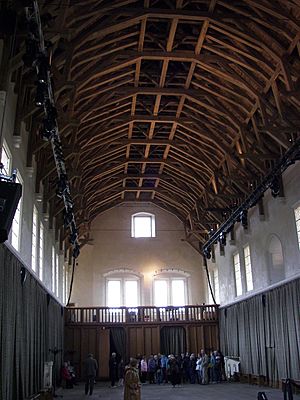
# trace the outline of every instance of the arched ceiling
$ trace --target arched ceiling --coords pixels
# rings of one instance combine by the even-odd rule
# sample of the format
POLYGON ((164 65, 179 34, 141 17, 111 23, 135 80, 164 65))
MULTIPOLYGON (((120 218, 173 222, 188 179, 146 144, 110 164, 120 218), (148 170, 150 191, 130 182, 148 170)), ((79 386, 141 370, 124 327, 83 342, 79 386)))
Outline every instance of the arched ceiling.
MULTIPOLYGON (((187 0, 55 0, 39 2, 45 39, 51 42, 51 64, 60 128, 74 201, 74 208, 82 237, 87 233, 89 224, 97 215, 123 202, 151 202, 173 213, 185 223, 189 241, 204 242, 209 229, 219 224, 252 190, 299 135, 300 0, 201 0, 197 1, 187 0)), ((50 145, 42 140, 38 133, 41 111, 33 107, 34 89, 32 72, 24 68, 18 77, 22 91, 18 104, 19 121, 24 120, 31 133, 28 151, 28 165, 32 164, 33 155, 37 162, 36 191, 43 182, 45 207, 50 207, 50 217, 59 216, 64 207, 55 196, 55 167, 50 145)), ((17 71, 25 44, 19 38, 19 51, 12 64, 17 71)))

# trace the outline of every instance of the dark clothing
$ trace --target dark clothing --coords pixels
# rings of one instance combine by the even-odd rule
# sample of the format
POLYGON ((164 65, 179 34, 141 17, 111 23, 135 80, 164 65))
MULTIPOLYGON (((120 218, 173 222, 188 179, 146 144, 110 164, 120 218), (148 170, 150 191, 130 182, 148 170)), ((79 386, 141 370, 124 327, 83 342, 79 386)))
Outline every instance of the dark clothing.
POLYGON ((169 361, 169 365, 170 375, 171 385, 172 383, 173 387, 178 383, 179 367, 176 359, 175 358, 171 358, 169 361))
POLYGON ((118 365, 117 358, 115 357, 111 357, 109 361, 109 374, 111 382, 111 386, 114 387, 117 379, 118 379, 118 365))
POLYGON ((88 376, 87 378, 86 376, 85 389, 85 394, 87 395, 89 391, 90 396, 91 395, 93 394, 94 382, 94 376, 88 376))
POLYGON ((186 383, 189 381, 189 363, 190 361, 189 356, 185 356, 182 361, 183 377, 183 382, 186 383))
POLYGON ((98 365, 97 361, 93 358, 92 357, 88 357, 84 362, 84 373, 85 377, 88 376, 92 376, 96 377, 96 374, 98 369, 98 365))
POLYGON ((213 382, 221 382, 221 358, 219 354, 215 354, 211 359, 211 360, 213 367, 213 382))
POLYGON ((118 366, 118 377, 119 379, 123 379, 124 377, 125 370, 125 366, 123 361, 121 361, 118 366))
POLYGON ((176 358, 179 370, 178 375, 178 379, 177 384, 180 385, 182 381, 183 377, 183 358, 179 355, 180 356, 176 356, 178 357, 176 358))
POLYGON ((97 361, 93 358, 89 357, 84 361, 84 365, 83 369, 85 378, 85 393, 87 396, 88 392, 91 396, 93 392, 94 383, 96 375, 98 369, 98 365, 97 361))
POLYGON ((141 381, 142 383, 146 383, 147 375, 147 371, 143 371, 142 373, 141 371, 141 381))
POLYGON ((155 377, 156 367, 156 363, 153 357, 148 360, 148 366, 149 382, 151 384, 155 383, 155 377))
POLYGON ((195 384, 196 380, 196 360, 195 358, 191 358, 190 360, 189 367, 189 374, 190 382, 191 384, 195 384))

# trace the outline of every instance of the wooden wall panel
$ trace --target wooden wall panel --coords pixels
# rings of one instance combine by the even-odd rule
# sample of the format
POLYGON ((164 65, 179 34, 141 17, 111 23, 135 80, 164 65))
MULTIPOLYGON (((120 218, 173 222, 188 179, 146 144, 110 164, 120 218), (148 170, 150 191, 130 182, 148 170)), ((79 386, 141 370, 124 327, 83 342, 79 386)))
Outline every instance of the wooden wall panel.
POLYGON ((97 359, 99 366, 98 377, 103 379, 104 378, 108 378, 109 376, 109 369, 110 347, 110 330, 108 329, 100 329, 99 332, 98 351, 97 355, 98 359, 97 359))
POLYGON ((89 329, 82 328, 81 331, 81 346, 80 350, 81 356, 81 367, 82 369, 82 364, 85 359, 86 359, 87 355, 90 351, 89 350, 89 329))
POLYGON ((139 327, 141 328, 136 328, 137 335, 136 336, 136 352, 131 354, 139 354, 143 355, 145 352, 144 353, 145 348, 144 343, 144 334, 143 327, 139 327))
POLYGON ((156 354, 161 351, 160 350, 160 331, 159 326, 151 327, 147 327, 147 325, 144 329, 144 353, 148 356, 151 354, 156 354))
POLYGON ((211 351, 212 350, 218 350, 219 348, 219 335, 217 326, 213 325, 207 325, 205 326, 204 327, 204 338, 206 349, 211 351))
POLYGON ((81 335, 81 328, 79 327, 78 327, 74 329, 73 342, 73 347, 69 349, 74 352, 73 356, 73 360, 74 364, 79 371, 77 372, 80 373, 81 369, 81 340, 82 342, 81 335))
MULTIPOLYGON (((101 326, 95 324, 87 327, 83 325, 75 326, 65 326, 65 342, 66 358, 72 361, 78 372, 79 376, 81 376, 83 362, 90 352, 94 354, 99 364, 99 371, 98 378, 103 379, 107 379, 109 375, 109 371, 108 366, 110 354, 110 328, 101 326)), ((129 357, 134 357, 138 354, 149 356, 151 354, 156 354, 160 352, 160 331, 163 325, 142 325, 125 326, 127 341, 127 347, 126 352, 129 357)), ((186 333, 187 351, 197 354, 203 348, 209 351, 219 349, 218 324, 188 324, 184 326, 186 333)))
POLYGON ((128 351, 128 357, 134 357, 138 355, 139 354, 144 354, 144 338, 143 327, 129 327, 127 333, 127 339, 128 347, 127 345, 128 351))
POLYGON ((187 330, 187 334, 189 337, 189 346, 188 351, 191 353, 199 354, 198 353, 201 349, 205 347, 204 345, 203 330, 203 326, 189 326, 187 330))
POLYGON ((189 343, 188 350, 191 354, 192 352, 196 354, 202 349, 204 349, 208 352, 215 350, 219 348, 219 338, 218 329, 217 325, 200 325, 195 326, 189 326, 187 329, 187 336, 189 339, 189 343))
POLYGON ((147 327, 145 327, 144 330, 144 344, 145 354, 150 355, 148 354, 152 354, 152 347, 153 349, 152 342, 152 332, 151 328, 147 327))

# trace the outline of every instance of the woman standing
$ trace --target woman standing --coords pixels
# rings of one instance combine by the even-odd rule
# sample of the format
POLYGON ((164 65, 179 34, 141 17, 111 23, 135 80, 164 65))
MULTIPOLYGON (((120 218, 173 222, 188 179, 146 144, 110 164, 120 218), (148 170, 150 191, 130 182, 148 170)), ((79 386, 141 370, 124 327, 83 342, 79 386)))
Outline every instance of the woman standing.
POLYGON ((146 382, 147 376, 147 371, 148 369, 147 362, 145 354, 142 359, 140 364, 141 378, 141 382, 144 383, 146 382))
POLYGON ((141 398, 141 392, 140 390, 141 386, 139 378, 139 374, 137 366, 137 360, 135 359, 131 359, 128 367, 125 372, 124 385, 124 400, 140 400, 141 398))

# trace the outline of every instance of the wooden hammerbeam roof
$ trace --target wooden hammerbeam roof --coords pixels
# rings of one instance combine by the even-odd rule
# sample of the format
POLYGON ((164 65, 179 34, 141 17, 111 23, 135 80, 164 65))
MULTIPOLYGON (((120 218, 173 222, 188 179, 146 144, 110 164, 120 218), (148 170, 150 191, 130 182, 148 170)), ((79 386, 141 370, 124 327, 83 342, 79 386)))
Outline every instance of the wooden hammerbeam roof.
MULTIPOLYGON (((48 0, 40 3, 45 38, 51 42, 51 65, 61 132, 81 235, 85 235, 89 224, 97 215, 123 202, 147 201, 152 202, 176 215, 185 223, 189 241, 204 242, 209 229, 221 223, 227 211, 236 207, 289 147, 299 134, 299 104, 300 0, 294 0, 176 0, 48 0)), ((36 190, 40 191, 43 183, 45 207, 49 207, 51 217, 56 216, 59 222, 62 207, 55 195, 55 167, 49 145, 41 140, 38 133, 41 118, 40 110, 33 108, 34 90, 32 72, 25 69, 20 73, 24 39, 20 34, 16 53, 11 65, 20 84, 22 94, 19 98, 17 113, 19 120, 24 120, 30 132, 28 151, 28 166, 32 163, 33 154, 37 162, 36 190)))

